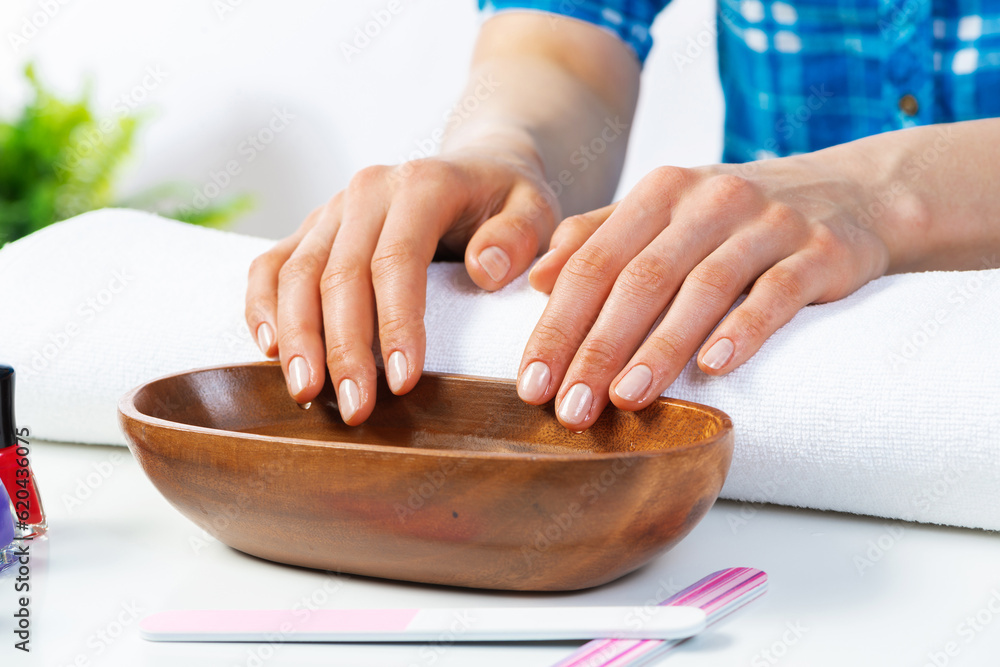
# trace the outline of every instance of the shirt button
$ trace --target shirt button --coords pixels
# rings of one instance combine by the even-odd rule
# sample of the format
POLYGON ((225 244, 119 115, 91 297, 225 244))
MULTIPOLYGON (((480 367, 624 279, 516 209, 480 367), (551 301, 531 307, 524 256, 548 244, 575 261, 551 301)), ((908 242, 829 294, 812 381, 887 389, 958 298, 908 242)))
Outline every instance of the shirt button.
POLYGON ((919 110, 919 105, 917 99, 911 94, 905 94, 899 99, 898 104, 899 109, 907 116, 916 116, 919 110))

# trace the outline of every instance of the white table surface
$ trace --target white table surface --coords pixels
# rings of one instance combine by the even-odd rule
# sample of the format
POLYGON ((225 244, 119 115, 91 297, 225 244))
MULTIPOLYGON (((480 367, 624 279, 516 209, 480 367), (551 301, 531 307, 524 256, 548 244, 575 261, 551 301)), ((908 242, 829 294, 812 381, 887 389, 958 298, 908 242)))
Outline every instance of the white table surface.
POLYGON ((1000 666, 1000 535, 981 531, 899 523, 868 517, 720 501, 681 544, 636 573, 594 590, 567 594, 526 594, 474 591, 331 574, 275 564, 238 553, 207 536, 174 509, 152 487, 126 449, 35 442, 32 456, 50 526, 49 539, 34 544, 30 568, 31 654, 15 651, 11 625, 16 596, 10 572, 0 578, 0 665, 217 667, 297 665, 419 666, 472 665, 551 665, 581 643, 445 645, 215 644, 151 643, 138 637, 137 619, 158 610, 208 608, 291 608, 300 603, 329 608, 512 605, 634 605, 659 600, 715 570, 733 566, 757 567, 769 574, 769 593, 662 659, 669 665, 917 665, 1000 666))

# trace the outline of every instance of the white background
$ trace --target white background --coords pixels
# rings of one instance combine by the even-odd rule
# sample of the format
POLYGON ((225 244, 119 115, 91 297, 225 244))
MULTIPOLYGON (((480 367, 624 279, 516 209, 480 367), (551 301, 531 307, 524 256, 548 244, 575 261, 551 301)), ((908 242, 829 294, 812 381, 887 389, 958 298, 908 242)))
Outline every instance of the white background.
MULTIPOLYGON (((389 0, 270 2, 266 0, 172 0, 168 2, 98 0, 4 0, 0 5, 0 114, 6 119, 24 101, 27 90, 20 73, 26 61, 34 61, 44 82, 64 96, 75 96, 91 81, 95 107, 114 118, 116 104, 129 103, 151 115, 121 182, 122 197, 165 182, 185 182, 188 202, 232 159, 240 162, 240 173, 218 198, 241 192, 253 193, 257 207, 234 227, 237 231, 277 238, 293 230, 310 210, 344 187, 353 173, 368 164, 391 164, 410 154, 438 128, 461 92, 480 19, 474 0, 423 2, 400 0, 401 9, 358 55, 348 58, 341 49, 389 0), (268 124, 275 108, 287 110, 295 118, 252 162, 238 147, 268 124), (161 82, 143 88, 147 67, 163 73, 161 82), (26 40, 12 45, 11 34, 26 40)), ((622 187, 627 188, 660 163, 690 166, 718 161, 721 150, 722 105, 713 44, 695 56, 692 63, 679 67, 673 56, 690 48, 689 39, 707 43, 714 31, 714 2, 676 0, 654 25, 656 44, 643 73, 644 86, 622 187)))

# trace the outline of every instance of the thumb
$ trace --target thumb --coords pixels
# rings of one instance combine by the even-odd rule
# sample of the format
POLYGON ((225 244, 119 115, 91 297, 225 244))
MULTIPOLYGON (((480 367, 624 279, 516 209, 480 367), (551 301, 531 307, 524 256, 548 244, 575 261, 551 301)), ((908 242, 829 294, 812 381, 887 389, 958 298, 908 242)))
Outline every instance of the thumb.
POLYGON ((550 293, 562 268, 571 256, 583 245, 614 211, 618 204, 615 202, 604 207, 570 217, 561 222, 552 235, 549 251, 539 259, 529 274, 529 281, 533 288, 546 293, 550 293))
POLYGON ((498 214, 488 219, 476 230, 466 247, 465 262, 468 273, 475 283, 482 288, 491 291, 499 289, 527 270, 538 253, 540 247, 547 243, 555 225, 555 217, 546 198, 532 189, 525 188, 511 193, 506 205, 498 214))

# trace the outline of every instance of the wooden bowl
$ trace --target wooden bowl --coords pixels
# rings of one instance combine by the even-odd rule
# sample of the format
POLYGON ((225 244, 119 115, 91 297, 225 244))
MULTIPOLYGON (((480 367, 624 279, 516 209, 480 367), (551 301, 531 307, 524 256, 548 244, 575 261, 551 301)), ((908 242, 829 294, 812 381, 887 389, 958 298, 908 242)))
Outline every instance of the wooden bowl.
POLYGON ((710 509, 722 488, 733 450, 731 419, 715 408, 664 398, 639 413, 608 408, 593 427, 578 435, 557 424, 552 406, 528 406, 517 398, 514 382, 427 373, 408 395, 396 397, 380 381, 376 408, 366 424, 351 428, 341 422, 330 383, 307 410, 290 399, 278 364, 269 362, 194 370, 157 379, 127 393, 119 403, 120 422, 133 453, 157 489, 183 514, 228 546, 265 559, 307 567, 379 577, 478 588, 551 591, 581 589, 608 582, 638 568, 680 541, 710 509))

